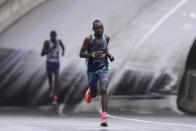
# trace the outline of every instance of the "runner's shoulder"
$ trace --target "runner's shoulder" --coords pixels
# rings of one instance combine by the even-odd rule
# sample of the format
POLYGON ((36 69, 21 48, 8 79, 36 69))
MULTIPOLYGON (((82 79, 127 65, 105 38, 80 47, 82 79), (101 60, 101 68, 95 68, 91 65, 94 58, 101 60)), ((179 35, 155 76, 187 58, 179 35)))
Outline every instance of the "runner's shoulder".
POLYGON ((62 40, 61 39, 57 39, 57 41, 62 42, 62 40))
POLYGON ((104 35, 106 39, 108 43, 110 39, 110 37, 108 35, 104 34, 104 35))
POLYGON ((45 40, 44 43, 45 46, 49 46, 49 40, 45 40))
POLYGON ((85 37, 85 43, 89 43, 88 44, 92 43, 92 35, 87 35, 89 36, 85 37))

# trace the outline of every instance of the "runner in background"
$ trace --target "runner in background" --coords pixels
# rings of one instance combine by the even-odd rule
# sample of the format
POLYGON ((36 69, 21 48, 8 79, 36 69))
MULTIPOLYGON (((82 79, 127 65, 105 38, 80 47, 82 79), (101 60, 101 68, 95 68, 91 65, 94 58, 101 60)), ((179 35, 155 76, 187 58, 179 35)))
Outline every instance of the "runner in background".
POLYGON ((50 40, 46 40, 44 43, 42 50, 41 55, 42 56, 46 55, 47 57, 46 66, 48 79, 50 91, 50 97, 54 98, 53 99, 52 103, 55 104, 59 103, 58 102, 58 82, 59 76, 60 58, 60 51, 62 48, 62 52, 61 55, 64 56, 64 51, 65 49, 63 44, 61 40, 57 39, 57 35, 56 31, 51 31, 50 34, 50 40), (53 80, 53 75, 54 77, 54 83, 53 80))

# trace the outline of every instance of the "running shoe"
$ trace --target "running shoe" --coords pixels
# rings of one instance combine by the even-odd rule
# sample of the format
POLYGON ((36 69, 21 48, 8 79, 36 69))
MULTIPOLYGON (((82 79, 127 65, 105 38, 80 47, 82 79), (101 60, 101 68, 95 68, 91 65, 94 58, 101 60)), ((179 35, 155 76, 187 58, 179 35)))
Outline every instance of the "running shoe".
POLYGON ((58 105, 58 102, 56 100, 52 100, 52 105, 58 105))
POLYGON ((104 127, 107 127, 108 126, 108 122, 107 119, 108 118, 102 117, 101 124, 100 125, 104 127))
POLYGON ((55 93, 53 99, 54 100, 58 101, 58 97, 55 93))
POLYGON ((57 105, 58 103, 58 96, 55 94, 53 98, 52 104, 57 105))
POLYGON ((90 89, 89 89, 86 91, 85 98, 86 103, 90 103, 93 99, 90 95, 90 89))

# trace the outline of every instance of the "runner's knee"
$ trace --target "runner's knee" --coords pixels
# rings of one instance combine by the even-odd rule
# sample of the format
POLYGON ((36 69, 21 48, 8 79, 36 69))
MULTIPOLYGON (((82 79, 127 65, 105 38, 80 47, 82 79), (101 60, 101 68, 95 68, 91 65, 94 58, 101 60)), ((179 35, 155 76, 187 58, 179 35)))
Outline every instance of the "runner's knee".
POLYGON ((106 87, 102 87, 101 90, 101 94, 107 94, 107 88, 106 87))

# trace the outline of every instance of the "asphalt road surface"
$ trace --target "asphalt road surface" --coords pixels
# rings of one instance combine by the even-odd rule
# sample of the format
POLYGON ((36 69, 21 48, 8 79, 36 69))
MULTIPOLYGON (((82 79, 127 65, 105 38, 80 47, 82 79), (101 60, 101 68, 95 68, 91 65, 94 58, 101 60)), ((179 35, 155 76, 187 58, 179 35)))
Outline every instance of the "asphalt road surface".
POLYGON ((110 98, 108 102, 108 117, 109 127, 101 127, 100 124, 101 119, 100 108, 101 110, 100 101, 100 97, 98 97, 91 102, 93 103, 87 104, 83 101, 75 107, 68 106, 64 109, 61 115, 57 113, 60 106, 55 106, 47 105, 49 106, 29 107, 0 107, 0 131, 97 131, 101 130, 116 131, 196 131, 196 120, 194 116, 188 115, 181 112, 176 109, 175 103, 176 99, 175 95, 166 97, 165 99, 128 99, 110 98))
POLYGON ((0 131, 97 131, 101 130, 116 131, 196 131, 196 119, 191 116, 179 114, 169 111, 167 113, 157 114, 158 113, 145 114, 138 112, 135 114, 124 112, 111 112, 108 117, 109 127, 102 127, 98 124, 100 124, 101 116, 98 112, 96 113, 71 113, 65 112, 63 116, 60 116, 55 113, 55 107, 47 106, 48 107, 34 108, 24 108, 18 107, 20 108, 5 107, 0 109, 0 131))

